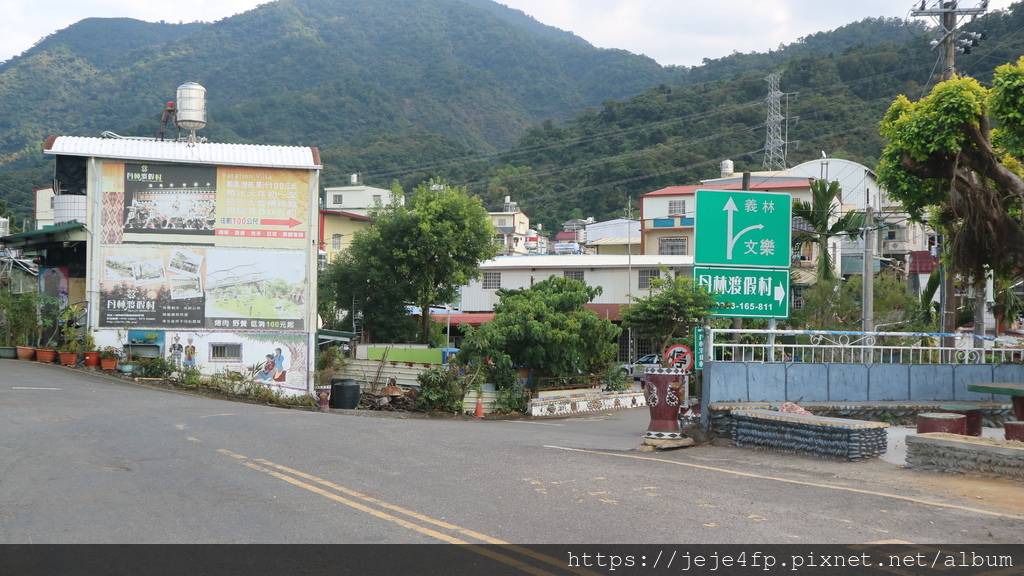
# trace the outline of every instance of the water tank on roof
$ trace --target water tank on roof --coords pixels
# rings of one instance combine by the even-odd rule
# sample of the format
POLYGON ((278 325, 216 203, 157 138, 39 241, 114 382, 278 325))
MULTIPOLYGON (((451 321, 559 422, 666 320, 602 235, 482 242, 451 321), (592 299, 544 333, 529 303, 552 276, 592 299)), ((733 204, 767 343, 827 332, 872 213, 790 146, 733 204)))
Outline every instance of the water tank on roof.
POLYGON ((194 82, 186 82, 177 88, 177 107, 176 124, 182 128, 193 131, 206 127, 206 88, 194 82))
POLYGON ((574 242, 570 242, 568 243, 558 243, 553 246, 554 254, 578 254, 580 251, 580 245, 574 242))
POLYGON ((538 234, 536 230, 530 229, 527 233, 524 245, 524 248, 529 251, 533 251, 537 249, 539 241, 538 234))
POLYGON ((721 162, 721 177, 726 177, 731 176, 735 173, 734 170, 734 165, 733 161, 729 160, 725 160, 721 162))
POLYGON ((54 224, 59 224, 75 221, 81 223, 86 223, 87 205, 87 197, 82 195, 66 195, 57 195, 53 197, 54 217, 54 224))

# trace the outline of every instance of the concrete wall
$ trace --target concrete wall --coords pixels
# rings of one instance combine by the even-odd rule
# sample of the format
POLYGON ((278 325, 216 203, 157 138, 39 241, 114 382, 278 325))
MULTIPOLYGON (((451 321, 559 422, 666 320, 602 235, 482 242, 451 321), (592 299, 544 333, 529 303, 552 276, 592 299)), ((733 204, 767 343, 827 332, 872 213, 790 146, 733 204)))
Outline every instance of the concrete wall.
POLYGON ((704 367, 703 402, 795 402, 938 401, 1006 401, 1006 397, 968 392, 967 385, 971 383, 1012 382, 1024 381, 1024 364, 949 365, 945 364, 842 364, 808 363, 708 362, 704 367))

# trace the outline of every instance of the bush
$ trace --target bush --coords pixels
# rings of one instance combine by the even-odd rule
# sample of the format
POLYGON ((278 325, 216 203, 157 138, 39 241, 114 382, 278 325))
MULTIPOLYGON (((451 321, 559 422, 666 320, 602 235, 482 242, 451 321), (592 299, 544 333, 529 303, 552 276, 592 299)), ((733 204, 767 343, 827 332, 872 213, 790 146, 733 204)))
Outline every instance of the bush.
POLYGON ((169 361, 162 357, 156 357, 154 358, 140 358, 135 364, 135 371, 138 376, 146 378, 168 378, 175 370, 175 366, 169 361))
POLYGON ((605 391, 623 391, 631 388, 632 375, 627 376, 626 371, 622 370, 620 366, 616 365, 609 365, 605 370, 603 374, 603 379, 605 383, 605 391))
POLYGON ((420 387, 420 396, 417 401, 417 407, 428 412, 438 412, 461 413, 464 409, 463 400, 468 390, 471 389, 470 380, 464 369, 452 365, 448 367, 434 367, 421 372, 417 377, 420 387))
POLYGON ((526 413, 529 404, 530 396, 526 390, 518 386, 510 386, 512 387, 500 388, 496 391, 495 408, 497 412, 506 413, 526 413))

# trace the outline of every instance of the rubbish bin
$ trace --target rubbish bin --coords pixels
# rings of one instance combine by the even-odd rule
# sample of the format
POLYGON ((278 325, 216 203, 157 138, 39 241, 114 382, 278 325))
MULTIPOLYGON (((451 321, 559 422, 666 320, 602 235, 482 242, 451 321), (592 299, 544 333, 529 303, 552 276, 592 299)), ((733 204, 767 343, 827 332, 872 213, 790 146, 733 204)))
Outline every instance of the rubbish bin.
POLYGON ((331 386, 330 407, 341 409, 354 409, 358 406, 360 395, 360 388, 358 383, 354 379, 346 378, 341 379, 331 379, 331 386))

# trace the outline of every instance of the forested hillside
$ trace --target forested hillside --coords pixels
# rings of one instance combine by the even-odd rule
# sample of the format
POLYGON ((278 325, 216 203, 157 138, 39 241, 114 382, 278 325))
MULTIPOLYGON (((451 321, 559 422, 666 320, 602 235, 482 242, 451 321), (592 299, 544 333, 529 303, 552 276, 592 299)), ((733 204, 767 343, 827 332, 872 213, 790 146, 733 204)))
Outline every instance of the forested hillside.
MULTIPOLYGON (((21 55, 0 65, 0 196, 21 217, 31 214, 30 190, 49 184, 52 160, 39 153, 42 141, 50 134, 97 136, 107 130, 126 136, 155 136, 164 104, 182 82, 196 81, 208 88, 208 126, 201 134, 213 141, 317 146, 324 160, 323 185, 340 185, 355 171, 373 185, 386 187, 398 179, 408 190, 427 177, 444 177, 485 197, 493 208, 503 195, 511 195, 538 220, 552 225, 579 208, 596 217, 612 216, 626 205, 626 198, 669 184, 685 184, 717 174, 719 161, 730 157, 741 167, 759 167, 764 137, 766 74, 783 69, 782 89, 788 93, 792 163, 822 152, 871 164, 881 148, 876 125, 889 102, 901 91, 916 97, 931 81, 935 57, 920 26, 908 28, 899 20, 871 19, 804 38, 766 54, 736 54, 695 67, 663 67, 648 58, 619 50, 597 49, 571 33, 548 27, 519 12, 487 0, 279 0, 215 23, 153 24, 127 19, 87 19, 48 37, 21 55)), ((1015 35, 1024 27, 1018 5, 1012 14, 996 14, 983 20, 991 39, 986 51, 957 62, 979 78, 1022 52, 1015 35)))

